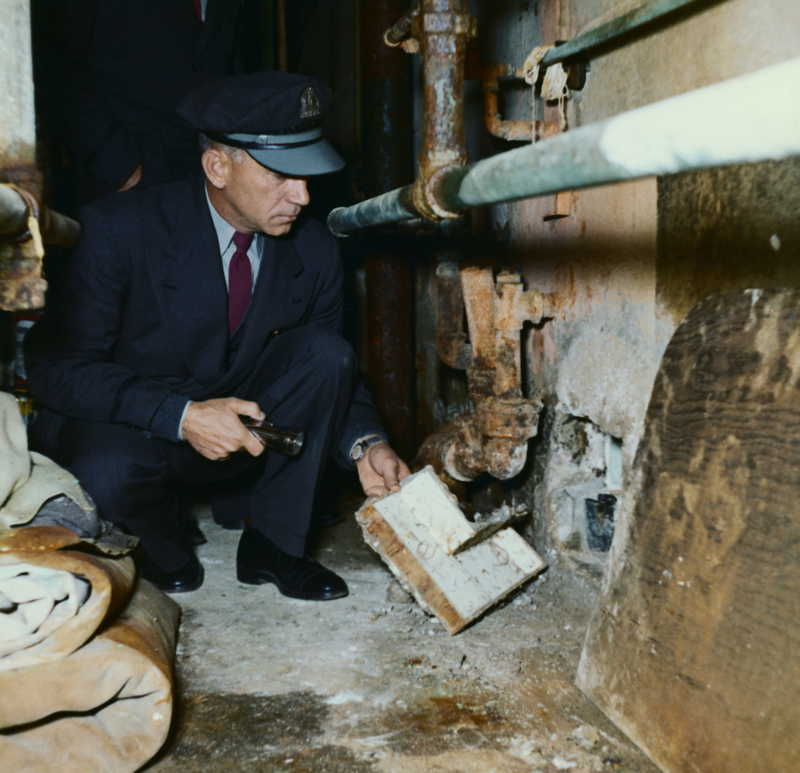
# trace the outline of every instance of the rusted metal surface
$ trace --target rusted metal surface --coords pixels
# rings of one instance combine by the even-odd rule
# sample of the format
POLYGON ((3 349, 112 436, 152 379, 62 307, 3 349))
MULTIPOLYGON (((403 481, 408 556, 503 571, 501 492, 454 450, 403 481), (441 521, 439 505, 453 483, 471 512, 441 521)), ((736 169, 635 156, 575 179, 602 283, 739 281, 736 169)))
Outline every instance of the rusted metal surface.
POLYGON ((491 266, 442 262, 436 271, 439 284, 439 337, 436 345, 446 364, 467 370, 470 397, 476 406, 474 412, 464 414, 446 424, 426 439, 414 463, 415 470, 430 463, 442 477, 469 482, 485 472, 500 479, 510 479, 521 472, 527 457, 527 440, 536 435, 542 404, 538 399, 525 398, 522 393, 520 332, 525 321, 540 322, 552 304, 552 299, 534 289, 524 290, 520 275, 515 271, 501 270, 495 280, 491 266), (466 309, 470 342, 466 342, 460 322, 466 309), (455 275, 458 270, 461 282, 461 294, 456 288, 455 275))
POLYGON ((472 350, 471 370, 495 370, 495 345, 494 322, 495 288, 492 267, 484 265, 464 265, 460 271, 463 294, 472 350))
MULTIPOLYGON (((437 351, 448 366, 467 371, 470 396, 476 404, 476 412, 456 418, 428 438, 415 461, 415 467, 430 463, 441 473, 460 481, 471 480, 486 472, 504 480, 518 474, 525 462, 527 439, 535 435, 541 404, 521 397, 520 332, 526 314, 540 318, 541 302, 536 306, 530 302, 541 295, 524 294, 519 276, 501 272, 496 290, 493 269, 487 265, 466 265, 458 269, 454 263, 444 262, 436 269, 439 282, 437 351), (468 320, 469 344, 461 324, 464 312, 468 320)), ((467 41, 476 34, 475 20, 466 11, 465 0, 423 0, 386 33, 386 39, 397 45, 411 35, 419 41, 423 60, 423 148, 419 156, 419 178, 412 188, 413 206, 430 220, 451 219, 458 215, 437 203, 436 188, 443 176, 467 163, 464 134, 463 88, 467 41)), ((408 197, 404 194, 387 203, 394 210, 408 197)), ((497 70, 494 74, 494 115, 496 111, 497 70)))
POLYGON ((474 413, 464 414, 450 421, 426 439, 414 463, 414 469, 420 469, 429 463, 438 472, 464 482, 473 480, 486 473, 503 480, 510 479, 521 472, 527 457, 527 440, 536 435, 542 405, 540 401, 518 398, 509 400, 489 399, 479 403, 474 413))
MULTIPOLYGON (((522 199, 567 190, 592 187, 653 176, 771 159, 779 160, 800 154, 799 106, 791 102, 773 116, 767 130, 759 131, 739 119, 755 92, 761 94, 763 101, 780 100, 800 80, 800 59, 796 58, 744 75, 641 107, 623 114, 560 134, 545 142, 534 143, 487 158, 473 164, 442 171, 437 178, 434 192, 441 205, 456 213, 489 204, 522 199), (687 114, 695 118, 689 126, 684 119, 687 114)), ((365 221, 358 213, 372 207, 369 201, 333 212, 328 222, 338 234, 360 227, 391 222, 383 216, 365 221)), ((399 207, 393 211, 395 221, 414 217, 399 207)), ((399 201, 401 191, 395 191, 383 195, 399 201)))
POLYGON ((18 176, 25 180, 25 186, 8 183, 0 184, 0 309, 7 311, 18 311, 39 309, 44 306, 47 283, 43 276, 44 242, 71 248, 80 238, 80 226, 76 221, 46 209, 41 210, 35 195, 31 190, 39 191, 38 176, 24 167, 21 175, 18 170, 4 168, 0 173, 0 177, 11 178, 18 176))
MULTIPOLYGON (((28 230, 28 218, 31 212, 28 198, 25 193, 20 193, 16 186, 0 184, 0 237, 15 239, 23 237, 28 230)), ((44 243, 67 248, 73 247, 80 238, 81 227, 78 222, 48 208, 39 205, 39 229, 44 243)))
POLYGON ((423 148, 418 157, 420 174, 414 189, 414 204, 425 216, 434 219, 454 218, 460 215, 444 208, 437 202, 434 192, 441 173, 445 170, 465 165, 468 158, 465 146, 463 103, 464 68, 468 38, 476 36, 476 19, 467 13, 465 0, 423 0, 420 13, 413 17, 412 31, 420 43, 423 62, 423 148))
POLYGON ((419 12, 419 6, 415 5, 406 13, 390 28, 385 33, 383 38, 386 45, 391 47, 402 46, 407 53, 416 53, 419 49, 419 43, 417 39, 412 37, 412 28, 415 18, 419 12))
POLYGON ((481 77, 485 103, 484 122, 487 129, 493 136, 512 141, 531 141, 540 139, 543 126, 542 121, 521 121, 503 120, 499 114, 498 103, 499 81, 500 77, 511 77, 520 79, 524 77, 522 70, 511 65, 505 64, 491 64, 482 68, 481 77))
POLYGON ((471 346, 467 342, 463 322, 464 303, 458 266, 455 261, 440 261, 437 266, 436 272, 437 280, 438 308, 437 321, 438 326, 437 337, 437 352, 442 361, 451 368, 465 371, 471 362, 472 354, 471 346))
POLYGON ((18 311, 44 308, 47 283, 43 278, 42 265, 44 249, 39 227, 38 214, 38 203, 32 194, 22 187, 14 187, 15 192, 26 202, 28 215, 26 230, 15 238, 6 238, 0 242, 0 309, 7 311, 18 311))
POLYGON ((0 183, 16 185, 15 196, 10 196, 7 189, 2 201, 14 203, 12 214, 4 207, 0 219, 3 224, 0 234, 0 309, 9 311, 43 307, 46 284, 41 274, 41 262, 43 251, 38 219, 38 203, 41 199, 41 177, 36 168, 36 139, 31 38, 31 12, 28 0, 0 0, 3 23, 0 27, 0 81, 3 85, 3 107, 0 113, 0 183))
POLYGON ((520 275, 512 271, 501 271, 497 276, 494 326, 496 333, 496 369, 495 392, 497 396, 510 397, 521 395, 521 346, 520 335, 525 320, 540 321, 544 315, 545 297, 536 289, 524 290, 520 275))
MULTIPOLYGON (((414 451, 414 397, 415 393, 414 348, 414 264, 407 257, 410 242, 383 234, 377 234, 367 242, 365 259, 368 321, 367 362, 369 379, 379 412, 392 444, 401 456, 412 458, 414 451)), ((411 139, 409 61, 401 49, 387 47, 383 39, 383 31, 408 7, 404 0, 378 0, 362 4, 361 75, 363 138, 363 153, 366 194, 371 195, 411 181, 413 174, 410 159, 411 139)))

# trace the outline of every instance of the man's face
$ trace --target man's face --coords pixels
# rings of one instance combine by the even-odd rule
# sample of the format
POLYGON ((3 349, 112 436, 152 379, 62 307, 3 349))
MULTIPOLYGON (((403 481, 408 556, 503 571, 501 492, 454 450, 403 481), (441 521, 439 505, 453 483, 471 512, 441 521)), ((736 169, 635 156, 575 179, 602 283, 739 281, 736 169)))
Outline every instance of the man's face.
POLYGON ((226 157, 228 163, 224 164, 224 186, 217 189, 213 202, 222 216, 241 233, 259 232, 274 236, 278 236, 288 233, 303 207, 310 201, 305 178, 284 176, 261 165, 245 152, 237 159, 226 157))

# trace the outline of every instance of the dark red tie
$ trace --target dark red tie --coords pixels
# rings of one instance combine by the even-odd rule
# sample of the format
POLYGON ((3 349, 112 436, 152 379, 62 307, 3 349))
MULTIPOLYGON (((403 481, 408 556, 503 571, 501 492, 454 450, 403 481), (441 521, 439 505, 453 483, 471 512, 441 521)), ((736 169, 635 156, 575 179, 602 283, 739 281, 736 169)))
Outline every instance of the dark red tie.
POLYGON ((202 21, 202 13, 201 0, 192 0, 194 8, 199 19, 202 21))
POLYGON ((250 302, 252 283, 252 274, 250 261, 246 253, 253 239, 253 234, 244 234, 236 232, 232 238, 236 248, 229 267, 229 313, 229 331, 232 335, 244 316, 250 302))

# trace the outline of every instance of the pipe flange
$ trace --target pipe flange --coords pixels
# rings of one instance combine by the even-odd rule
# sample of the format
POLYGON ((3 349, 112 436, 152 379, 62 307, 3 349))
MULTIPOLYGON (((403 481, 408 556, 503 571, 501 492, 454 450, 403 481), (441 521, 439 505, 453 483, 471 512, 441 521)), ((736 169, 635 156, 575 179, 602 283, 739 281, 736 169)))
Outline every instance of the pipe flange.
POLYGON ((420 35, 452 35, 473 38, 477 38, 477 21, 476 17, 468 13, 461 14, 452 12, 434 12, 428 11, 419 15, 419 21, 416 26, 420 27, 420 35))
POLYGON ((441 206, 436 197, 435 189, 442 176, 456 168, 460 168, 460 165, 449 165, 440 168, 428 175, 425 179, 419 177, 414 188, 414 200, 415 204, 422 214, 429 219, 436 221, 456 219, 463 216, 463 212, 454 212, 441 206))

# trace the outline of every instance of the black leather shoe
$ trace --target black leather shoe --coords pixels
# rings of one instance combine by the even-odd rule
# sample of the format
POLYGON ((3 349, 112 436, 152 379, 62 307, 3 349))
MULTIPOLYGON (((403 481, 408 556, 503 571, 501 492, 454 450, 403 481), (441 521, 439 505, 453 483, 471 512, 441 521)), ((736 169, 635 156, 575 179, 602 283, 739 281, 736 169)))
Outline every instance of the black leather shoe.
POLYGON ((269 539, 254 528, 246 527, 240 539, 237 555, 237 578, 241 583, 255 585, 274 582, 281 594, 293 598, 308 600, 331 600, 347 596, 349 591, 343 579, 311 558, 301 558, 289 555, 280 550, 269 539))
POLYGON ((172 572, 167 572, 159 568, 147 558, 144 562, 141 570, 142 576, 158 588, 167 593, 177 593, 193 591, 201 587, 204 579, 204 569, 197 556, 193 556, 182 568, 172 572))

